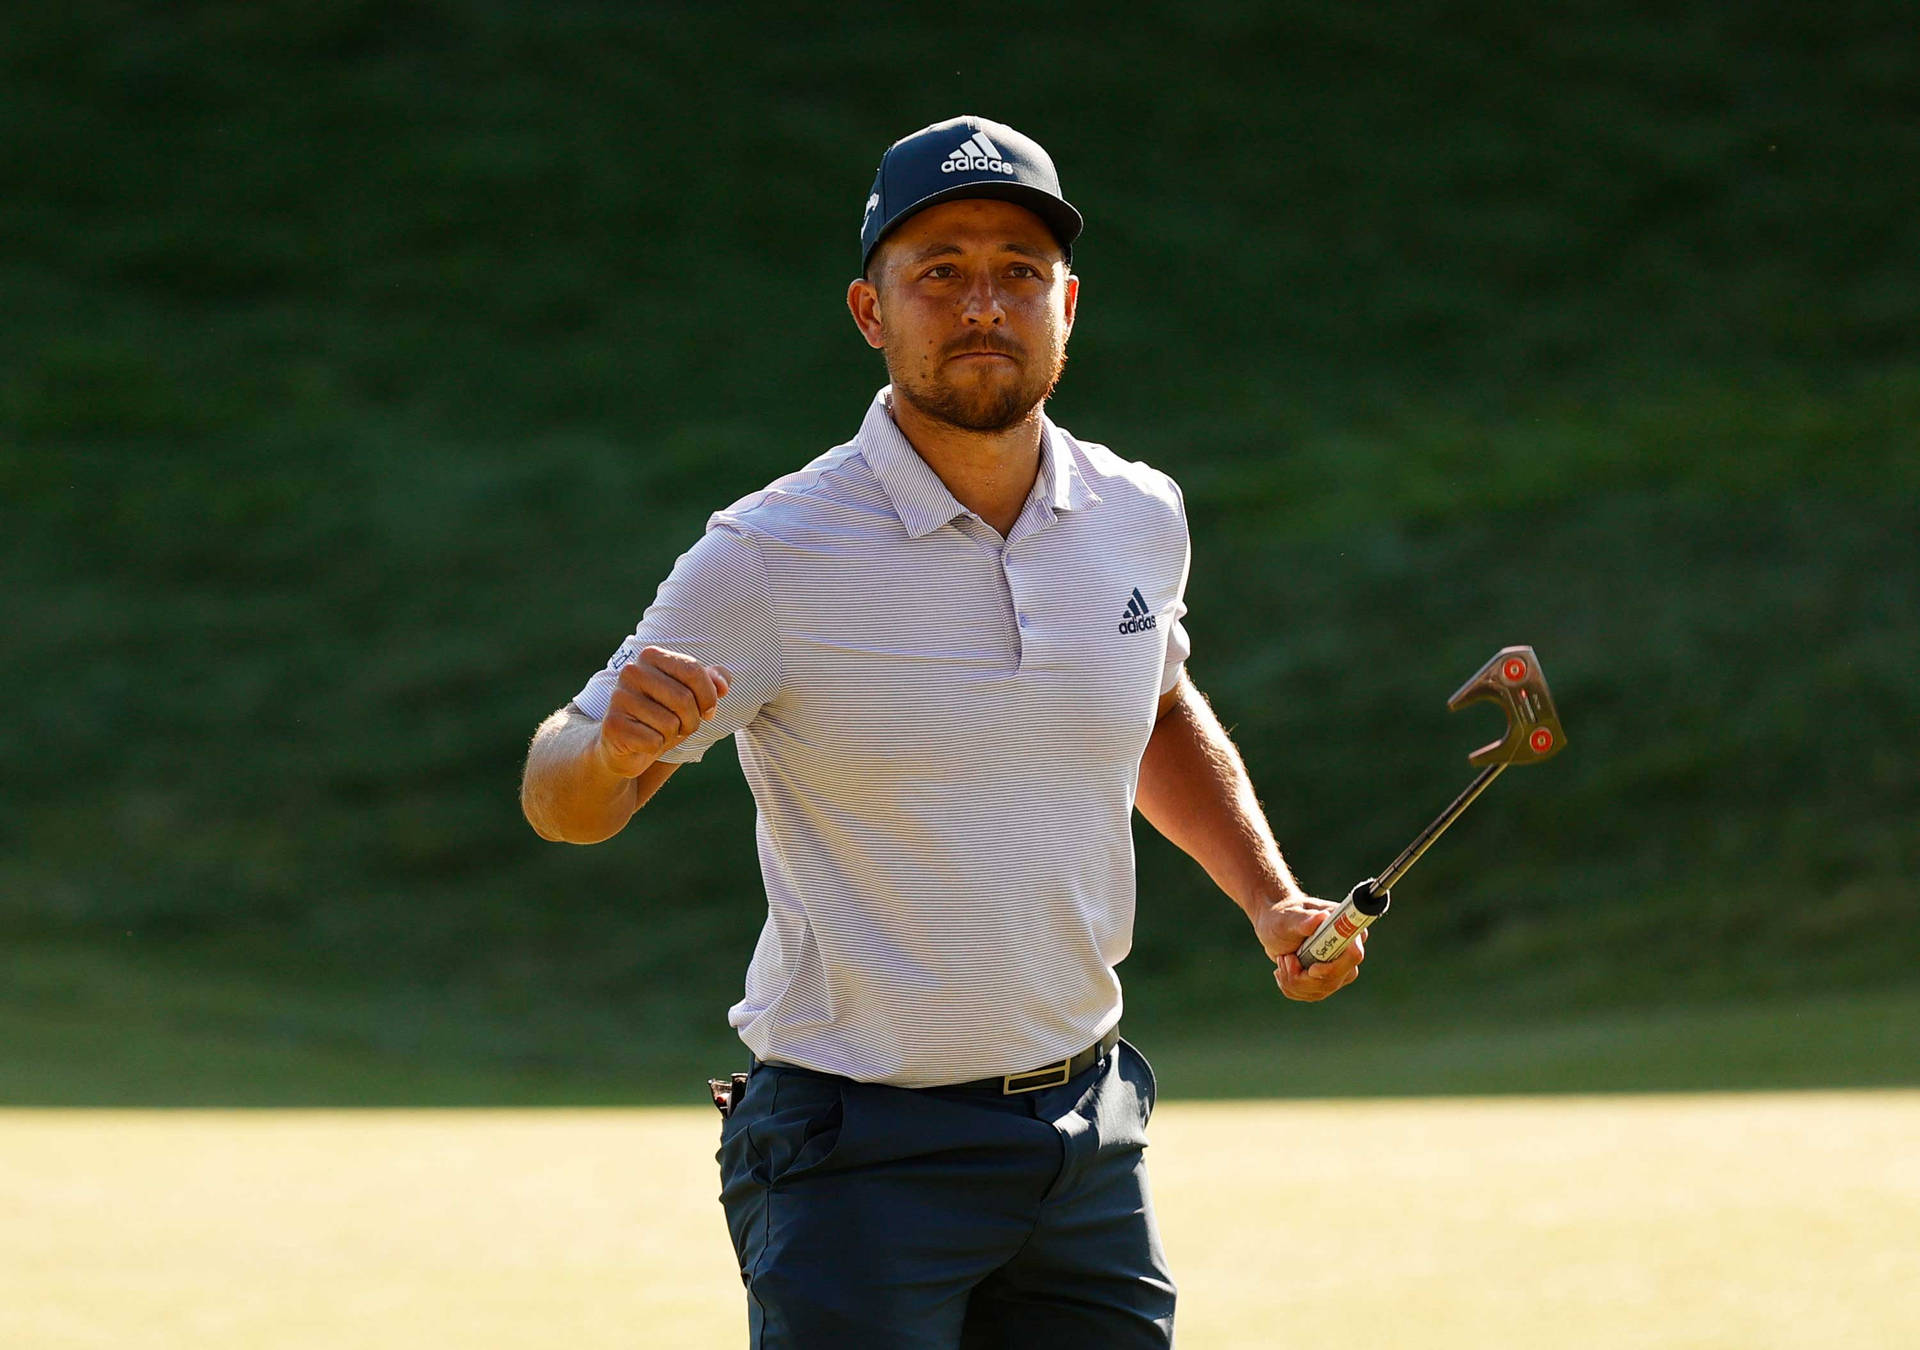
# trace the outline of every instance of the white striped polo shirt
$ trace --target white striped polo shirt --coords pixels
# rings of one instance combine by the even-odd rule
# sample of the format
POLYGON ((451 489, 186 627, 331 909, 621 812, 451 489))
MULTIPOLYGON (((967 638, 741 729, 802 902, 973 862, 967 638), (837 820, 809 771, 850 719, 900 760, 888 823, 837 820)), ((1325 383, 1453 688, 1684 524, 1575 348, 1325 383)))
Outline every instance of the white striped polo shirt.
POLYGON ((705 536, 680 558, 635 631, 575 699, 588 716, 603 717, 619 670, 645 645, 662 645, 734 674, 713 718, 663 759, 691 763, 730 733, 758 807, 756 835, 769 912, 730 1022, 756 1056, 859 1079, 916 1088, 1022 1071, 1078 1053, 1119 1021, 1122 991, 1114 969, 1131 948, 1135 893, 1131 819, 1139 766, 1161 694, 1174 686, 1190 649, 1182 620, 1189 550, 1182 495, 1168 476, 1044 423, 1040 473, 1018 519, 1004 539, 957 501, 895 426, 883 388, 854 439, 710 517, 705 536))

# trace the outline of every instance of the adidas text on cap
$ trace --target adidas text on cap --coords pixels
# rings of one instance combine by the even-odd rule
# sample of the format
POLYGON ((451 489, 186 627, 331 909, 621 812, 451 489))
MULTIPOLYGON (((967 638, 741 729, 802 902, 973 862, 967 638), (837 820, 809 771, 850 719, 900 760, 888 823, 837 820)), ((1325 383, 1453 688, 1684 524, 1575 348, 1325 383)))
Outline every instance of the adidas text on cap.
POLYGON ((966 198, 991 198, 1010 201, 1034 212, 1050 227, 1070 261, 1072 244, 1084 226, 1080 213, 1063 198, 1053 161, 1038 143, 1003 124, 975 116, 963 116, 922 128, 892 145, 883 156, 866 205, 861 232, 863 272, 883 236, 911 215, 941 202, 966 198))

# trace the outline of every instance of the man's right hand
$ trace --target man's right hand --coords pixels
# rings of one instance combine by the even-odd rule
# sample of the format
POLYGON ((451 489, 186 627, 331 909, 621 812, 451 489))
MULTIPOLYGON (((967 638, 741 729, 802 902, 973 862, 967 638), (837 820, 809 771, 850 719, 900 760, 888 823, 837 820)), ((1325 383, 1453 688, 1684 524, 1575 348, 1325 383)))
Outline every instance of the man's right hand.
POLYGON ((703 665, 690 656, 649 645, 621 670, 602 721, 596 751, 603 766, 618 777, 633 778, 646 771, 661 756, 682 742, 713 714, 718 700, 727 694, 731 675, 723 667, 703 665))

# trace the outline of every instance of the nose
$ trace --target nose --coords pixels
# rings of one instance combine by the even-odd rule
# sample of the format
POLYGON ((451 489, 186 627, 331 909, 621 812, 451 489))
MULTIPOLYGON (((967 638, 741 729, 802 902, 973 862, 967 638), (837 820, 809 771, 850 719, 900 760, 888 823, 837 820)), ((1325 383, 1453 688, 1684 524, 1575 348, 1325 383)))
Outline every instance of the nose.
POLYGON ((970 326, 997 327, 1005 324, 1006 308, 991 271, 986 271, 976 275, 967 289, 964 300, 963 318, 970 326))

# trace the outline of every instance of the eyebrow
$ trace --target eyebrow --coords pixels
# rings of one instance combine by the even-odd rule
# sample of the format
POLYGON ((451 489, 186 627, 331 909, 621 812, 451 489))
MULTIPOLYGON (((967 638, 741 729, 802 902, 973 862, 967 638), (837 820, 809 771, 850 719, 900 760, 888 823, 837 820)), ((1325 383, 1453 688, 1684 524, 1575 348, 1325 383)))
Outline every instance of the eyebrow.
MULTIPOLYGON (((1058 259, 1022 243, 1010 241, 999 245, 999 253, 1012 254, 1051 264, 1058 259)), ((908 260, 913 263, 925 262, 936 257, 961 255, 964 251, 956 244, 942 244, 933 246, 913 254, 908 260)))

